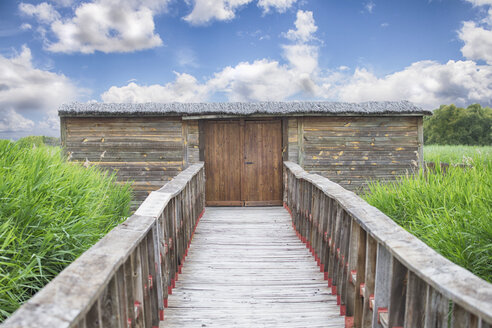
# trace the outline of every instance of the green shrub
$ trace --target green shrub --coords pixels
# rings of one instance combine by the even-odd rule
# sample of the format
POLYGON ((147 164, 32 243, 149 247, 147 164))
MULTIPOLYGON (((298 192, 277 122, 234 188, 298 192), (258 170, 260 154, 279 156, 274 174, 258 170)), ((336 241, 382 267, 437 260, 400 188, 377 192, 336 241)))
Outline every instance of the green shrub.
POLYGON ((29 136, 21 138, 15 143, 19 146, 23 148, 28 147, 28 148, 39 147, 43 145, 59 146, 60 144, 60 140, 59 138, 44 136, 29 136))
POLYGON ((77 164, 68 162, 62 158, 60 148, 40 145, 34 148, 26 141, 16 143, 0 139, 0 249, 0 321, 4 319, 60 272, 64 268, 125 218, 129 215, 129 206, 131 198, 130 185, 119 186, 115 184, 115 177, 106 175, 96 167, 85 168, 77 164))
POLYGON ((451 261, 469 270, 487 281, 492 282, 492 158, 476 153, 469 162, 474 166, 465 169, 460 167, 449 167, 445 175, 437 165, 436 172, 423 173, 413 176, 403 177, 394 183, 370 183, 369 191, 364 197, 368 202, 381 210, 404 228, 451 261))
POLYGON ((434 111, 432 116, 424 118, 424 144, 455 145, 492 145, 492 109, 488 107, 483 108, 478 104, 472 104, 465 109, 451 105, 444 105, 434 111))

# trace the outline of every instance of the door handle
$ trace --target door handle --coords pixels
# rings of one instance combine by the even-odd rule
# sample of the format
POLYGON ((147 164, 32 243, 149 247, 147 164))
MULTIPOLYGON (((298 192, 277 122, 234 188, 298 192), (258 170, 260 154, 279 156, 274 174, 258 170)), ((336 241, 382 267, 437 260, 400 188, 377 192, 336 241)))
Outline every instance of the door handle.
POLYGON ((245 162, 245 164, 255 164, 252 162, 245 162))

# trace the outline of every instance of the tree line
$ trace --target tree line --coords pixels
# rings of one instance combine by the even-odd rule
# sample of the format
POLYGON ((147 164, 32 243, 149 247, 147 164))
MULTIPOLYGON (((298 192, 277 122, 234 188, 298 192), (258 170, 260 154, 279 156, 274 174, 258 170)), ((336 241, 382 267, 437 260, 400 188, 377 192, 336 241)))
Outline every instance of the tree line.
POLYGON ((432 116, 424 117, 424 144, 454 145, 492 145, 492 108, 488 107, 483 107, 479 104, 473 104, 465 108, 452 105, 441 105, 439 109, 434 110, 432 116))

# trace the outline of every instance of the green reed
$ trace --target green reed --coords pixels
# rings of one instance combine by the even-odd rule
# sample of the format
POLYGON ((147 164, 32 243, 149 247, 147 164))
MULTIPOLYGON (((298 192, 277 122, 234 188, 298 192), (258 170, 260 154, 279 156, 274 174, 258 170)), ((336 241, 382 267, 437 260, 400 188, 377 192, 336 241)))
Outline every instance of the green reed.
MULTIPOLYGON (((382 183, 374 182, 369 185, 369 190, 363 197, 372 205, 378 208, 407 230, 448 259, 492 283, 492 153, 472 151, 467 154, 467 168, 450 166, 444 173, 438 165, 436 170, 402 177, 394 183, 382 183)), ((438 161, 442 154, 433 156, 432 161, 438 161)), ((446 155, 445 159, 449 162, 453 155, 446 155)), ((459 159, 463 154, 454 156, 459 159)))
POLYGON ((454 164, 467 164, 473 157, 486 158, 492 158, 492 146, 478 146, 456 145, 430 145, 424 147, 424 159, 429 162, 439 162, 454 164))
POLYGON ((5 140, 0 141, 0 323, 81 254, 129 215, 131 193, 129 185, 120 186, 115 184, 115 177, 104 173, 96 167, 85 168, 77 164, 67 162, 62 156, 60 148, 54 147, 19 144, 5 140))

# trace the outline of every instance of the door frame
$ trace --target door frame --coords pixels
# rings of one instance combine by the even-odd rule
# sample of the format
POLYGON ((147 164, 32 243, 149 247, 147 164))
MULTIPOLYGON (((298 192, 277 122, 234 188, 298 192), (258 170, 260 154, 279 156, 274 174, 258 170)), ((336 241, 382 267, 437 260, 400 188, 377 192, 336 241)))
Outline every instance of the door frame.
MULTIPOLYGON (((281 155, 282 161, 286 161, 288 157, 287 147, 288 143, 288 122, 286 118, 278 117, 256 117, 253 116, 249 117, 225 118, 204 118, 198 120, 199 136, 199 160, 205 162, 205 124, 209 121, 224 121, 239 122, 239 126, 245 126, 245 121, 280 121, 281 145, 281 155)), ((212 201, 206 201, 207 206, 274 206, 282 205, 284 199, 279 200, 281 201, 268 202, 258 201, 218 201, 220 202, 212 201)), ((244 164, 242 164, 240 168, 241 194, 241 198, 243 198, 243 179, 245 179, 244 164)), ((240 129, 240 153, 244 155, 244 129, 240 129)), ((282 181, 280 190, 283 199, 284 186, 282 181)), ((281 165, 281 178, 283 182, 283 165, 281 165)))

